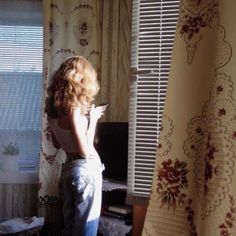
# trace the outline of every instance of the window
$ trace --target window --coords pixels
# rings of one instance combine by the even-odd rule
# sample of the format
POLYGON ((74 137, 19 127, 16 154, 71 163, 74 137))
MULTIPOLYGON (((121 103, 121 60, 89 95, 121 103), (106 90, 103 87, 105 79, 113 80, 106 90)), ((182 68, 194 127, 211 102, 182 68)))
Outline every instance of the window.
POLYGON ((40 145, 41 111, 42 79, 43 34, 41 1, 36 0, 0 0, 1 9, 0 10, 0 97, 1 101, 0 106, 0 168, 1 182, 11 183, 18 182, 36 182, 37 176, 39 157, 40 145), (26 173, 35 173, 35 178, 27 181, 26 173), (14 161, 10 165, 8 162, 12 157, 14 161))
POLYGON ((169 72, 173 45, 179 8, 179 0, 133 0, 132 21, 131 65, 132 69, 132 77, 130 85, 129 123, 129 145, 128 178, 128 194, 133 196, 148 197, 150 193, 150 189, 152 184, 153 173, 156 157, 157 143, 159 135, 163 112, 169 72))

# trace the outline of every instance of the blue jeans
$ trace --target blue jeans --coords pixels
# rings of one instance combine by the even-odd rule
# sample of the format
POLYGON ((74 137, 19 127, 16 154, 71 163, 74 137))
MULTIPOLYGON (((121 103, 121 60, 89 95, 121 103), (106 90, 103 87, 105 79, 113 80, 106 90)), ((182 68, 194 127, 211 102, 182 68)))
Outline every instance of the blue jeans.
POLYGON ((89 159, 79 159, 66 163, 63 167, 61 176, 60 185, 61 195, 63 203, 64 229, 62 235, 65 236, 97 236, 98 223, 100 215, 101 207, 102 178, 103 166, 99 160, 89 159))

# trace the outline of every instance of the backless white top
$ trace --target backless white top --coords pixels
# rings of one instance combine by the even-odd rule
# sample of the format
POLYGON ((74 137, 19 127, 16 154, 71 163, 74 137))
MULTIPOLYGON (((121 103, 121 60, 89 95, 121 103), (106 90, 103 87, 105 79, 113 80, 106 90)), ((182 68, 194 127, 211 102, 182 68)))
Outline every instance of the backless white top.
POLYGON ((75 142, 75 138, 74 138, 71 130, 64 129, 59 127, 57 121, 58 123, 57 119, 49 119, 49 123, 50 127, 54 134, 62 149, 66 152, 67 152, 71 153, 76 152, 77 154, 78 150, 77 146, 75 142))

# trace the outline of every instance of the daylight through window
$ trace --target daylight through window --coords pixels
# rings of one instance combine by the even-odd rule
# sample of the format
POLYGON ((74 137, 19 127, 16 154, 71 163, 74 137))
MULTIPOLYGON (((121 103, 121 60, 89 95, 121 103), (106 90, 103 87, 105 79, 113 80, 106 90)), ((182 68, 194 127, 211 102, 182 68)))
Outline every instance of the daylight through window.
POLYGON ((18 1, 14 8, 10 7, 13 4, 6 0, 1 3, 2 8, 0 11, 4 16, 0 16, 0 96, 1 100, 0 107, 0 168, 1 182, 27 182, 25 173, 35 173, 35 183, 38 170, 40 143, 41 113, 42 77, 43 31, 41 9, 39 5, 40 1, 28 1, 22 0, 18 1), (23 15, 24 10, 28 12, 23 15), (30 11, 29 7, 34 9, 30 11))

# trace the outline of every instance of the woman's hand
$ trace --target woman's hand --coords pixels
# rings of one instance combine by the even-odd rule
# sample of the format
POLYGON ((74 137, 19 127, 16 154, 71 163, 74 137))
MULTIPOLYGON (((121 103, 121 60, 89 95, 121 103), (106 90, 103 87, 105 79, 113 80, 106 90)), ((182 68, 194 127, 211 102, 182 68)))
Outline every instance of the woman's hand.
POLYGON ((99 106, 95 107, 94 103, 91 107, 90 112, 90 119, 94 121, 96 121, 101 118, 101 117, 104 113, 106 109, 106 106, 99 106))

